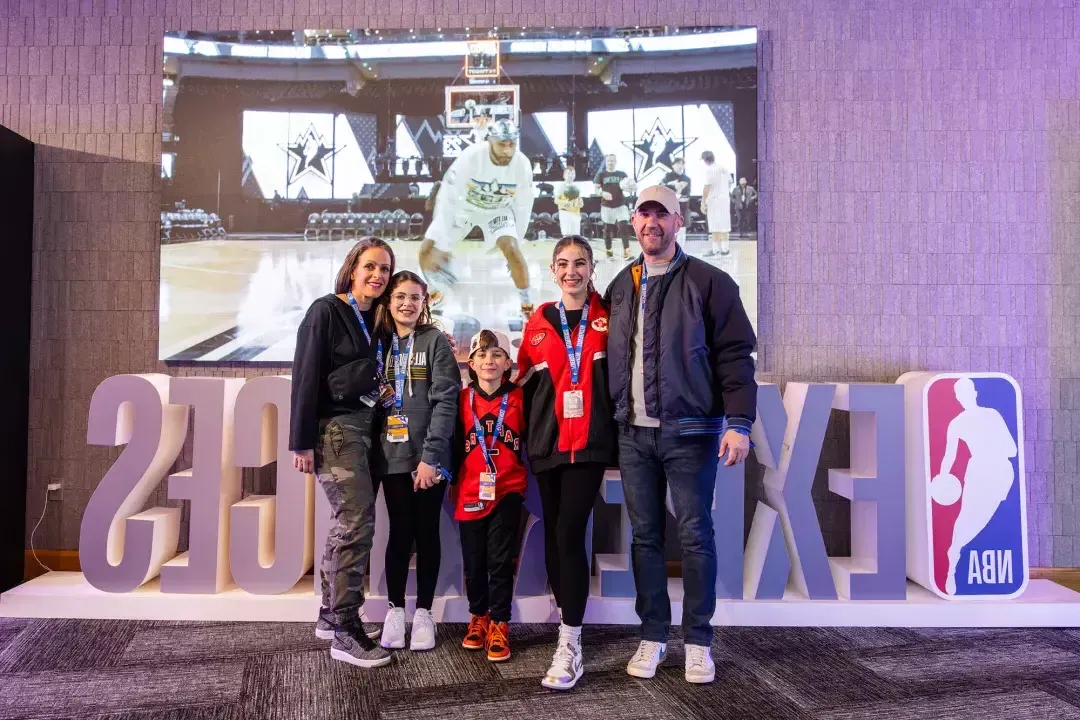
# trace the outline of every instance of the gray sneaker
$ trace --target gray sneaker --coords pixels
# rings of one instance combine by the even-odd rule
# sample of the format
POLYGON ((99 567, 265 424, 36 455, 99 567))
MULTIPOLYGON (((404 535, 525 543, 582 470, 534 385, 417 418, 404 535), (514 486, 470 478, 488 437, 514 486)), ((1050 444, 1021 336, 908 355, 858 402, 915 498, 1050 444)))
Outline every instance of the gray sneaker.
MULTIPOLYGON (((331 640, 334 638, 335 626, 335 621, 333 613, 327 607, 321 607, 316 625, 315 634, 317 638, 325 640, 331 640)), ((381 630, 380 626, 374 623, 364 621, 363 611, 361 610, 359 616, 363 624, 363 631, 368 637, 373 639, 379 637, 381 630)))
POLYGON ((330 651, 331 658, 364 668, 373 668, 387 665, 392 662, 392 657, 389 651, 383 648, 365 634, 362 629, 361 623, 357 622, 353 627, 342 627, 335 632, 330 651))

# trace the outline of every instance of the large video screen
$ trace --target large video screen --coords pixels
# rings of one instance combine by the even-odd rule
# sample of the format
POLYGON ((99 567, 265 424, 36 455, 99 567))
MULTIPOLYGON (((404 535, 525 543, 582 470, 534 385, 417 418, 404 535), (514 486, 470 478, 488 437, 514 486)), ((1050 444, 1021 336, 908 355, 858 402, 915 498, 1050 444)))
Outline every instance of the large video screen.
MULTIPOLYGON (((735 278, 751 320, 757 324, 757 34, 753 28, 697 27, 560 30, 379 31, 167 33, 164 42, 165 116, 163 120, 159 358, 176 362, 241 362, 290 364, 298 325, 313 300, 332 291, 335 274, 350 248, 364 235, 378 235, 393 244, 398 268, 424 273, 435 240, 447 248, 453 275, 428 277, 439 296, 434 318, 465 348, 471 335, 483 327, 499 329, 521 343, 523 296, 536 305, 559 297, 549 269, 554 242, 565 233, 581 233, 593 242, 599 291, 641 251, 626 218, 640 189, 663 183, 680 193, 685 226, 677 239, 687 252, 717 266, 735 278), (529 167, 532 202, 527 218, 516 218, 492 238, 480 212, 466 212, 476 198, 453 195, 442 180, 461 156, 493 151, 487 134, 506 122, 519 132, 514 160, 529 167), (433 221, 439 203, 453 203, 459 217, 449 231, 433 221), (509 269, 523 257, 526 277, 509 269)), ((483 178, 469 178, 485 197, 506 192, 483 178)))

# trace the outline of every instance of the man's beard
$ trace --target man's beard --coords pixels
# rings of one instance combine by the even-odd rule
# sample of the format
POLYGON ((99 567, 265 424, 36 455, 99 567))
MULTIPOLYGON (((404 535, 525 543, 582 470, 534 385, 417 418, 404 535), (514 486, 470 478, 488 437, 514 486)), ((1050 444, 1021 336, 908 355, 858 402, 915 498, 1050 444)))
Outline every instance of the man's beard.
POLYGON ((645 243, 658 243, 661 245, 658 249, 662 250, 668 248, 675 238, 676 232, 672 232, 669 238, 667 233, 661 231, 659 235, 651 235, 646 232, 638 233, 638 242, 644 247, 645 243))
POLYGON ((493 164, 500 166, 505 166, 509 165, 513 158, 513 154, 503 158, 499 156, 493 151, 489 151, 489 156, 493 164))

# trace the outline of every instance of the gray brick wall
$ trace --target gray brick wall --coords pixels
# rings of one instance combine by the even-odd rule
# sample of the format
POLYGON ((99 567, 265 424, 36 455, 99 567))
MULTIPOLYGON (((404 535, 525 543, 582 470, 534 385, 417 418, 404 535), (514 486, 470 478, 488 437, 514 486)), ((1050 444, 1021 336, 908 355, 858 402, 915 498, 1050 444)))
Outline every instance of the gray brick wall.
MULTIPOLYGON (((761 188, 760 299, 761 377, 772 381, 805 380, 889 381, 911 369, 999 370, 1015 375, 1025 392, 1031 555, 1034 565, 1070 566, 1080 562, 1074 507, 1080 379, 1077 339, 1080 202, 1080 9, 1075 0, 894 3, 822 0, 793 5, 775 0, 607 0, 582 13, 580 3, 459 0, 346 3, 336 0, 8 0, 0 18, 0 122, 39 143, 35 240, 29 520, 36 522, 47 483, 63 478, 64 498, 39 530, 38 547, 76 548, 81 510, 117 452, 85 445, 86 416, 91 392, 109 374, 167 370, 156 358, 158 157, 160 148, 161 38, 166 29, 243 29, 553 25, 716 24, 757 25, 761 30, 761 188)), ((829 549, 842 553, 847 543, 845 506, 818 486, 829 549)), ((843 462, 843 429, 839 423, 826 442, 826 461, 843 462)), ((237 365, 212 370, 224 374, 253 373, 237 365)), ((249 489, 267 482, 251 475, 249 489)))

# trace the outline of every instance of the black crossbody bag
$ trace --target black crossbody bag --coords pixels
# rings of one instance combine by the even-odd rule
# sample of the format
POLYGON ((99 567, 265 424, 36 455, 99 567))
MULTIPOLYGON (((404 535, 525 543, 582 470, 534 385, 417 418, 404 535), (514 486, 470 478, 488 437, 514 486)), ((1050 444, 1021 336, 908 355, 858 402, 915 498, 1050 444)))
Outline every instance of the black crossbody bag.
MULTIPOLYGON (((328 389, 332 399, 338 402, 357 400, 371 393, 379 387, 379 382, 376 363, 367 357, 350 362, 332 371, 327 378, 328 389)), ((345 308, 338 302, 333 305, 343 320, 356 348, 371 347, 357 333, 355 317, 346 316, 345 312, 353 314, 352 307, 345 308)))

